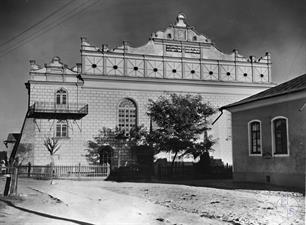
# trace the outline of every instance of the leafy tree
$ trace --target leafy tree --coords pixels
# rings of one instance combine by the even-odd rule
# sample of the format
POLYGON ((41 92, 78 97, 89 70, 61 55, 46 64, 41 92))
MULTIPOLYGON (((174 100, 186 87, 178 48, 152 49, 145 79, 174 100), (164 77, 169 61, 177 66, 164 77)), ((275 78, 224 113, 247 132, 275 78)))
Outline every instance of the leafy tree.
POLYGON ((148 137, 148 141, 152 143, 157 152, 164 151, 173 153, 174 155, 171 165, 173 171, 174 162, 177 157, 181 157, 187 154, 191 154, 196 158, 202 155, 203 153, 211 150, 214 143, 211 136, 207 136, 207 130, 209 130, 209 122, 208 118, 215 113, 215 110, 208 104, 202 102, 202 97, 199 95, 194 96, 190 95, 183 95, 171 94, 168 96, 161 96, 155 101, 149 99, 148 114, 155 123, 157 124, 158 128, 153 130, 148 137), (203 141, 200 141, 200 136, 204 134, 205 137, 203 141))
POLYGON ((142 126, 137 126, 131 129, 128 138, 128 145, 132 148, 137 148, 141 146, 147 146, 149 145, 148 138, 149 133, 146 127, 143 126, 145 125, 140 125, 142 126))
POLYGON ((23 163, 29 159, 29 156, 32 149, 32 144, 28 143, 20 143, 18 147, 18 148, 15 159, 14 158, 14 163, 12 164, 19 166, 23 164, 23 163))
POLYGON ((145 165, 150 166, 153 162, 153 150, 152 146, 150 142, 150 134, 147 129, 142 125, 140 126, 137 126, 132 129, 131 129, 129 137, 127 141, 128 145, 133 152, 136 156, 137 158, 137 162, 141 165, 145 165))
POLYGON ((114 130, 107 128, 103 127, 99 132, 97 136, 93 137, 93 140, 89 140, 88 143, 88 148, 86 149, 87 153, 85 156, 90 163, 94 165, 101 165, 104 163, 110 163, 110 157, 113 153, 113 147, 117 141, 117 139, 125 139, 125 137, 122 131, 121 131, 117 128, 114 130))

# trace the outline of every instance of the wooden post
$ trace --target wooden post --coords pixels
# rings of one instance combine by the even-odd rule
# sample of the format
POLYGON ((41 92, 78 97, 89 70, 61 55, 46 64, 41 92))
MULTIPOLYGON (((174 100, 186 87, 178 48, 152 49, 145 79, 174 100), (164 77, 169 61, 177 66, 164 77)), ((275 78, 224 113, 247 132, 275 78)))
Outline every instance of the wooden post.
POLYGON ((18 195, 17 194, 18 180, 18 169, 16 166, 15 171, 15 179, 14 194, 18 195))
POLYGON ((11 182, 11 176, 9 176, 6 178, 6 182, 4 192, 4 196, 8 196, 9 195, 9 191, 11 182))
POLYGON ((17 167, 13 167, 12 170, 11 180, 10 191, 9 195, 16 195, 17 193, 17 187, 18 175, 18 171, 17 167))

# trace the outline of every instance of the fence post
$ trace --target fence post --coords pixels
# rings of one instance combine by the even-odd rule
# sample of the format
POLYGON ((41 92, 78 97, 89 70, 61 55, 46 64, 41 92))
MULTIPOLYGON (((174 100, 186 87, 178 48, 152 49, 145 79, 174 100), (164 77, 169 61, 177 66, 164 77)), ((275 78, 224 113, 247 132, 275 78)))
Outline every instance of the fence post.
POLYGON ((27 170, 28 174, 28 177, 30 177, 31 173, 31 164, 32 163, 28 162, 28 172, 27 170))
POLYGON ((80 178, 80 173, 81 167, 81 163, 79 163, 78 166, 78 178, 80 178))
POLYGON ((111 168, 109 163, 106 163, 107 167, 107 172, 106 176, 109 176, 110 174, 110 172, 111 168))
POLYGON ((120 168, 120 148, 119 146, 118 153, 118 168, 120 168))

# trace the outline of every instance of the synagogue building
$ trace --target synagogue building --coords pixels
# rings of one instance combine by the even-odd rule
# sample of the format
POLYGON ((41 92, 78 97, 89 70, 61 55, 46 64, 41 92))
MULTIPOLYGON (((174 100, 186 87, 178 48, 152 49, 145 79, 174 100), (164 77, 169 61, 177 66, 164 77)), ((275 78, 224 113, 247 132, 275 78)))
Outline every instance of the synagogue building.
MULTIPOLYGON (((139 47, 133 47, 124 41, 122 46, 110 49, 105 45, 97 47, 85 38, 81 38, 81 62, 72 68, 64 64, 59 57, 53 57, 50 63, 39 65, 33 60, 30 61, 29 79, 26 85, 28 92, 28 110, 22 132, 21 142, 31 149, 29 160, 33 165, 45 165, 50 163, 50 155, 43 145, 46 137, 54 137, 58 139, 61 146, 55 157, 55 165, 74 165, 78 164, 87 165, 86 155, 87 141, 92 139, 102 127, 113 128, 118 127, 126 131, 137 125, 150 126, 150 119, 146 113, 148 100, 171 93, 201 95, 204 101, 208 102, 216 108, 238 101, 273 86, 271 78, 271 57, 269 53, 259 58, 252 57, 245 57, 236 50, 228 54, 221 52, 209 38, 197 32, 193 27, 188 25, 183 14, 179 14, 174 24, 162 31, 153 32, 147 43, 139 47)), ((232 153, 231 116, 229 112, 225 112, 212 127, 211 134, 218 141, 214 146, 214 158, 220 158, 227 163, 231 163, 232 153)), ((123 165, 131 159, 128 151, 115 151, 114 156, 117 160, 119 165, 123 165)))

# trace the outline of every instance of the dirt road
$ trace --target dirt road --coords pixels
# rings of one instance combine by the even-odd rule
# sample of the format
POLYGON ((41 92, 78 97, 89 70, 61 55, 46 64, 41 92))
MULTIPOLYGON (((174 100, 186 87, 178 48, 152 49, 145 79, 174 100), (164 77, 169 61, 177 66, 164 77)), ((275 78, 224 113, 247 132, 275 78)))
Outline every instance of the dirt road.
POLYGON ((6 207, 0 209, 0 220, 5 224, 100 224, 136 224, 170 225, 189 224, 283 224, 304 224, 304 197, 300 194, 296 193, 244 190, 228 190, 216 188, 194 187, 184 185, 144 183, 133 183, 125 182, 121 183, 101 181, 69 181, 65 180, 57 181, 51 185, 49 181, 43 181, 22 179, 19 184, 19 191, 22 195, 23 201, 13 201, 14 205, 8 206, 8 202, 2 202, 6 207))

